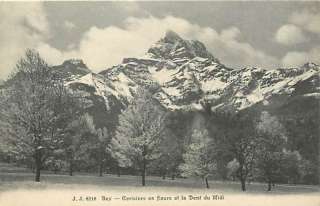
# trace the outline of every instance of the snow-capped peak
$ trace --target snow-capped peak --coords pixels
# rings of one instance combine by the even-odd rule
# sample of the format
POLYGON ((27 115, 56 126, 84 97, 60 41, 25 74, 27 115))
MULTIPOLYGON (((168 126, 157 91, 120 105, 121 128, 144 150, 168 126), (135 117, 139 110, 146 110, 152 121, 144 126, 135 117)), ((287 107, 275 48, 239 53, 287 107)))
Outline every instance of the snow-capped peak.
MULTIPOLYGON (((239 70, 228 68, 219 62, 206 48, 203 43, 195 40, 185 40, 176 33, 172 31, 168 31, 164 37, 150 47, 146 55, 140 58, 124 58, 121 64, 112 67, 95 75, 91 74, 73 81, 73 84, 77 82, 82 84, 86 84, 95 88, 95 95, 102 96, 106 101, 111 95, 123 104, 123 99, 130 100, 133 96, 138 86, 147 86, 154 84, 158 86, 157 92, 154 95, 162 105, 171 110, 187 108, 201 109, 201 102, 216 102, 217 99, 224 97, 223 104, 233 105, 239 110, 247 108, 260 103, 269 102, 271 98, 281 95, 289 96, 298 95, 313 94, 319 92, 319 66, 313 63, 308 63, 298 68, 282 68, 271 70, 255 67, 247 67, 239 70), (309 84, 308 89, 301 89, 302 82, 309 84)), ((81 61, 70 61, 66 64, 78 65, 84 63, 81 61)))
POLYGON ((81 59, 68 59, 70 60, 65 60, 61 65, 53 66, 52 68, 60 74, 65 80, 70 81, 74 80, 87 74, 91 72, 91 71, 81 59))
POLYGON ((70 60, 65 60, 62 65, 66 67, 72 67, 84 70, 85 71, 90 72, 90 71, 87 66, 83 61, 82 59, 68 59, 70 60))
POLYGON ((220 62, 209 52, 208 52, 204 44, 196 40, 186 40, 181 37, 176 33, 172 31, 168 31, 165 36, 165 37, 161 39, 157 42, 151 46, 147 53, 153 58, 162 59, 166 59, 174 61, 175 60, 190 60, 196 57, 206 58, 216 62, 220 62))
POLYGON ((164 42, 167 43, 174 43, 179 41, 183 41, 183 39, 175 32, 171 30, 168 30, 166 33, 164 38, 163 39, 164 42))

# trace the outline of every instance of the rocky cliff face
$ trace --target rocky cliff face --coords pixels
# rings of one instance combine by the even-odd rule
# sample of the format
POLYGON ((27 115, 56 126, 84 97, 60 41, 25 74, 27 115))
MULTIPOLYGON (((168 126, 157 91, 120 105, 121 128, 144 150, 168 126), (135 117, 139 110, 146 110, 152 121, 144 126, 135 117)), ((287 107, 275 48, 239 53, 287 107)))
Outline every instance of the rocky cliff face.
POLYGON ((70 81, 78 78, 91 72, 91 70, 86 66, 82 60, 78 59, 72 59, 64 61, 62 65, 54 66, 53 65, 53 69, 54 69, 60 73, 65 79, 66 81, 70 81))

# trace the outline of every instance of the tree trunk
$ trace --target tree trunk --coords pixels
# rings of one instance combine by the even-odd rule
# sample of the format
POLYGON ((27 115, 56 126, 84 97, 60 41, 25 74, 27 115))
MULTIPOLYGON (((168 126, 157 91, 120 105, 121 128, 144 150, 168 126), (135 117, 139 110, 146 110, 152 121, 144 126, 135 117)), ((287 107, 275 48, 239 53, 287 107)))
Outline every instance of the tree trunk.
POLYGON ((38 182, 40 182, 40 167, 37 166, 36 171, 35 181, 38 182))
POLYGON ((241 183, 241 187, 242 191, 246 191, 246 186, 245 179, 243 178, 240 179, 241 183))
POLYGON ((104 160, 105 156, 104 155, 104 148, 105 148, 103 144, 101 144, 99 158, 99 164, 100 162, 99 167, 99 176, 101 177, 103 176, 104 160))
POLYGON ((142 177, 142 186, 145 186, 145 182, 146 168, 146 160, 144 156, 143 158, 143 162, 142 177))
POLYGON ((173 174, 172 173, 171 179, 174 180, 175 179, 175 175, 173 174))
POLYGON ((166 171, 164 170, 162 170, 161 174, 159 175, 161 175, 163 180, 166 178, 166 171))
POLYGON ((103 171, 103 162, 101 161, 99 168, 99 176, 102 177, 103 171))
POLYGON ((119 165, 117 165, 117 176, 120 177, 121 171, 119 165))
POLYGON ((36 150, 35 159, 35 165, 36 169, 35 167, 36 172, 35 177, 35 182, 40 182, 40 178, 41 166, 41 152, 38 150, 36 150))
POLYGON ((205 178, 206 188, 209 189, 210 188, 209 185, 207 177, 205 178))
POLYGON ((266 191, 271 191, 271 188, 272 184, 270 180, 268 182, 268 190, 266 191))
POLYGON ((246 176, 244 170, 244 165, 242 160, 241 162, 241 158, 238 158, 239 163, 239 167, 237 173, 237 175, 241 183, 241 187, 242 191, 246 191, 246 176))
POLYGON ((71 160, 69 167, 69 175, 72 176, 73 176, 73 163, 71 160))

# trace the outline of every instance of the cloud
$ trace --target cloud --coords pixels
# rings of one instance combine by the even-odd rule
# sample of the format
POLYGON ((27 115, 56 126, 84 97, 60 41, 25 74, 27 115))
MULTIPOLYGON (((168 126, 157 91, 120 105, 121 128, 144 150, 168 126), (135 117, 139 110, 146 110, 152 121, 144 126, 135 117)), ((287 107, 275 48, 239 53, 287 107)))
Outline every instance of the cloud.
POLYGON ((29 3, 25 4, 9 2, 11 3, 7 3, 3 2, 0 5, 0 29, 1 27, 0 38, 1 45, 0 50, 0 57, 1 61, 0 68, 0 78, 6 78, 13 69, 17 61, 24 53, 27 48, 35 48, 39 42, 43 41, 45 36, 50 36, 49 27, 44 10, 41 3, 29 3))
MULTIPOLYGON (((306 9, 292 13, 289 18, 290 26, 292 28, 286 27, 288 28, 283 30, 283 41, 284 43, 287 39, 287 43, 294 42, 294 38, 296 43, 301 42, 306 40, 303 35, 302 30, 317 34, 320 35, 320 12, 315 8, 309 8, 311 9, 306 9), (287 37, 289 36, 291 37, 286 39, 286 31, 288 33, 287 37)), ((308 62, 313 62, 320 65, 320 46, 318 45, 306 51, 291 51, 287 52, 285 56, 281 60, 282 66, 287 67, 297 67, 302 65, 308 62)), ((279 34, 279 41, 281 38, 279 34)), ((278 32, 281 30, 279 28, 278 32)))
POLYGON ((241 35, 241 31, 236 27, 230 27, 230 28, 223 30, 222 29, 221 36, 222 36, 227 39, 235 39, 239 36, 241 35))
POLYGON ((71 30, 75 28, 76 28, 76 26, 73 22, 67 20, 64 22, 64 26, 67 30, 71 30))
POLYGON ((37 48, 37 50, 45 60, 48 64, 52 65, 56 65, 61 63, 66 59, 64 58, 68 56, 64 56, 63 52, 53 47, 48 44, 42 42, 38 44, 36 50, 37 48))
POLYGON ((278 29, 278 30, 275 35, 275 39, 278 43, 286 45, 293 45, 301 43, 307 41, 306 37, 304 35, 302 30, 298 27, 292 24, 287 24, 282 26, 278 29))
POLYGON ((164 36, 167 30, 173 30, 186 39, 196 39, 202 41, 208 46, 208 50, 215 56, 228 66, 236 67, 251 66, 274 67, 279 65, 279 61, 274 57, 268 55, 261 51, 256 49, 251 45, 247 43, 236 40, 241 34, 240 30, 235 27, 227 28, 219 33, 211 27, 202 27, 196 24, 193 24, 184 19, 171 16, 160 18, 156 18, 152 16, 143 18, 130 17, 126 19, 123 27, 110 26, 103 28, 92 27, 85 33, 76 50, 60 51, 52 48, 55 58, 52 57, 50 51, 51 47, 48 45, 42 45, 39 49, 44 56, 48 56, 49 61, 59 60, 65 58, 78 57, 83 59, 89 67, 95 71, 99 71, 120 63, 124 57, 137 57, 141 56, 147 51, 150 46, 164 36))
POLYGON ((306 30, 313 33, 320 34, 320 11, 315 9, 316 10, 309 10, 305 9, 303 10, 298 12, 294 12, 289 18, 289 22, 300 26, 306 30))
POLYGON ((142 12, 142 8, 140 6, 138 2, 132 1, 121 2, 114 1, 112 2, 111 2, 115 8, 123 11, 127 13, 133 13, 142 12))
MULTIPOLYGON (((74 45, 69 45, 66 50, 60 50, 46 43, 51 34, 48 21, 42 3, 36 2, 26 4, 16 3, 7 3, 5 2, 0 4, 0 40, 1 44, 0 51, 0 78, 5 78, 14 67, 17 60, 23 55, 26 48, 37 48, 44 58, 51 64, 59 64, 66 59, 71 58, 81 58, 95 71, 99 71, 105 69, 121 62, 124 57, 138 57, 143 55, 153 43, 162 38, 167 30, 174 30, 183 37, 187 39, 196 39, 202 41, 213 55, 221 60, 221 62, 231 67, 258 66, 269 68, 273 68, 283 65, 297 65, 302 64, 307 61, 320 61, 315 57, 320 56, 318 46, 308 51, 289 51, 281 60, 256 48, 251 44, 239 40, 242 34, 240 30, 236 27, 225 28, 220 32, 211 27, 207 27, 192 23, 184 19, 172 16, 157 18, 149 15, 143 11, 139 4, 134 2, 130 4, 123 3, 115 4, 118 9, 124 12, 133 13, 144 13, 143 17, 128 17, 121 26, 109 26, 104 28, 93 26, 82 34, 82 38, 78 44, 74 45)), ((308 40, 304 35, 307 31, 320 34, 319 11, 301 10, 303 11, 293 13, 288 20, 290 23, 279 28, 275 37, 278 42, 287 45, 291 45, 308 40)), ((65 28, 73 29, 75 26, 73 22, 69 21, 64 21, 65 28)))
POLYGON ((241 34, 240 30, 234 27, 232 27, 221 31, 223 32, 215 38, 202 39, 208 46, 209 51, 210 51, 224 63, 233 67, 240 68, 238 67, 248 66, 263 67, 268 69, 278 67, 279 65, 279 60, 275 57, 267 54, 262 51, 255 48, 251 45, 249 43, 243 42, 238 41, 237 39, 241 34))
POLYGON ((297 51, 288 52, 282 59, 282 65, 286 67, 297 67, 302 65, 308 62, 312 62, 318 64, 320 64, 320 58, 319 60, 320 54, 320 46, 317 46, 306 52, 304 51, 299 52, 297 51))

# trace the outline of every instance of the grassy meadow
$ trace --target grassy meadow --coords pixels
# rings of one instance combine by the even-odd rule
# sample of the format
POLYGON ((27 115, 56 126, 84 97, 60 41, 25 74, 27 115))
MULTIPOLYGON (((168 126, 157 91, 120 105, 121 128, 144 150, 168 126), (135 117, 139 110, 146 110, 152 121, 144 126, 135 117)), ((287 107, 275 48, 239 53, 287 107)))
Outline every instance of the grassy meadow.
POLYGON ((173 205, 239 205, 243 206, 250 205, 303 205, 320 206, 320 189, 318 186, 302 185, 276 185, 271 192, 266 192, 266 184, 258 183, 251 183, 247 185, 247 191, 243 193, 240 189, 240 184, 236 182, 210 181, 210 189, 206 189, 203 181, 199 179, 183 179, 179 178, 172 180, 169 178, 164 180, 160 177, 148 176, 146 180, 147 186, 145 187, 140 186, 141 182, 140 177, 134 176, 123 175, 119 177, 115 175, 105 174, 102 178, 95 174, 75 173, 74 177, 66 174, 56 174, 46 171, 42 173, 40 183, 33 182, 34 174, 28 170, 24 168, 15 167, 10 165, 2 164, 0 168, 0 206, 56 205, 60 206, 69 205, 173 205), (147 198, 144 200, 134 200, 135 197, 142 197, 147 198), (214 200, 214 195, 224 198, 219 200, 214 200), (204 196, 209 196, 211 200, 204 200, 204 196), (187 200, 182 200, 180 196, 185 196, 187 200), (173 198, 179 196, 178 201, 173 198), (150 196, 154 198, 149 200, 150 196))

